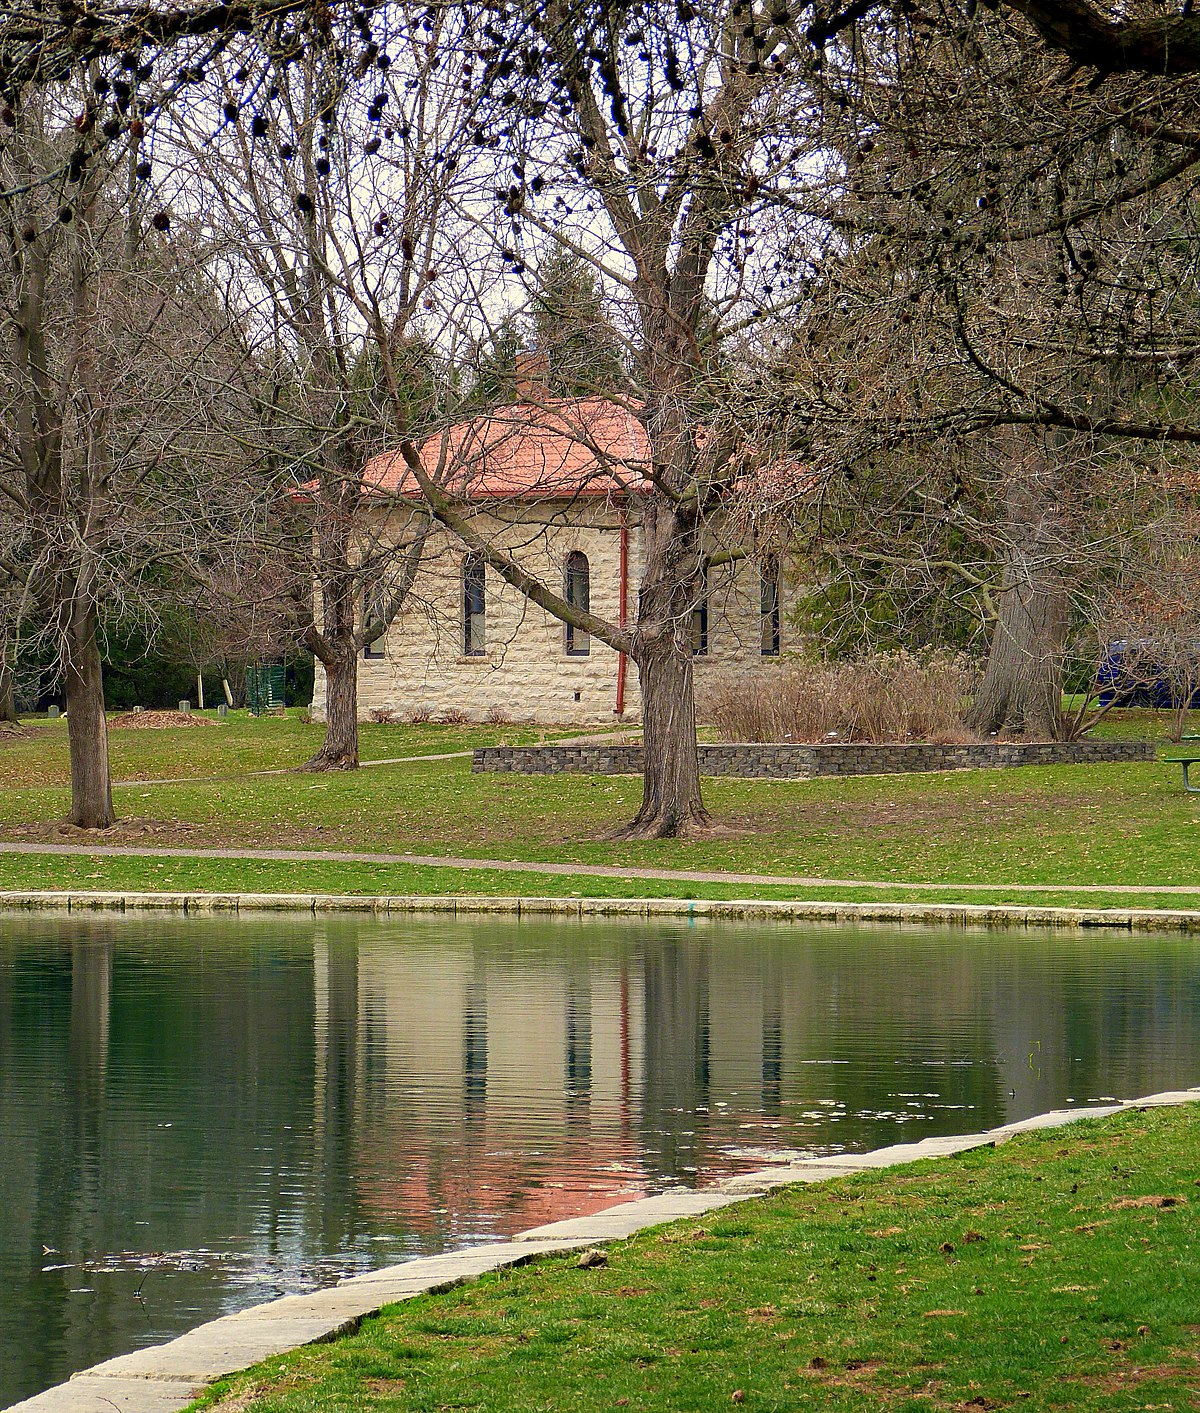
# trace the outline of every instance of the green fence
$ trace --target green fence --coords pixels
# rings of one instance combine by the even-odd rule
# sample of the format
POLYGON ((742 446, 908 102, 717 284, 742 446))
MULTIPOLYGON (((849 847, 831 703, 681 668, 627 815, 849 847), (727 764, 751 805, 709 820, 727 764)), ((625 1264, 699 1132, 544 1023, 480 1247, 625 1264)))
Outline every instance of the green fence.
POLYGON ((247 672, 247 706, 252 715, 261 715, 269 711, 282 709, 285 705, 285 668, 283 662, 251 666, 247 672))

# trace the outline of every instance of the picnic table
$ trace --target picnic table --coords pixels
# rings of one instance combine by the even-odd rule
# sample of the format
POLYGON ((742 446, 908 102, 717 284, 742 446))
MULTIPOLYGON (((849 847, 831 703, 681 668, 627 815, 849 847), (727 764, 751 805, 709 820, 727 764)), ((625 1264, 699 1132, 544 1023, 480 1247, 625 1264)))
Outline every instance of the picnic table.
MULTIPOLYGON (((1200 793, 1200 784, 1193 786, 1190 782, 1190 767, 1194 764, 1200 764, 1200 755, 1168 755, 1161 758, 1166 762, 1181 764, 1185 792, 1200 793)), ((1185 734, 1180 737, 1179 743, 1181 747, 1188 742, 1200 743, 1200 734, 1185 734)))

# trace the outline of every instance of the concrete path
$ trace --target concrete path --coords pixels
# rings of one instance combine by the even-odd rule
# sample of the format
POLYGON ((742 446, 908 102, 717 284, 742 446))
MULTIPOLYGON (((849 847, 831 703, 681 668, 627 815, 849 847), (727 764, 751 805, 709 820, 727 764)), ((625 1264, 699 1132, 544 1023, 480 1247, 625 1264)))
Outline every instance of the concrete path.
POLYGON ((769 886, 793 889, 827 888, 937 892, 1011 892, 1031 894, 1071 893, 1141 896, 1200 896, 1200 885, 1032 883, 970 883, 848 879, 824 877, 635 867, 536 861, 520 861, 450 856, 327 850, 219 848, 71 843, 0 842, 0 854, 68 855, 90 857, 194 858, 322 863, 361 863, 546 875, 660 880, 669 882, 769 886))
POLYGON ((406 1262, 350 1279, 328 1289, 280 1299, 211 1321, 171 1341, 111 1359, 74 1375, 71 1380, 13 1406, 14 1413, 176 1413, 219 1377, 239 1371, 273 1355, 350 1332, 383 1306, 424 1293, 448 1289, 489 1271, 519 1265, 544 1253, 568 1251, 624 1238, 649 1227, 680 1218, 695 1217, 787 1184, 810 1182, 993 1146, 1022 1131, 1065 1125, 1079 1119, 1144 1108, 1200 1101, 1200 1087, 1097 1108, 1054 1111, 977 1134, 928 1139, 869 1152, 786 1162, 700 1190, 676 1189, 587 1216, 556 1222, 520 1233, 513 1240, 406 1262))
MULTIPOLYGON (((243 779, 295 774, 300 771, 300 765, 284 766, 224 774, 167 778, 117 780, 112 782, 113 788, 138 788, 164 786, 221 783, 243 779)), ((372 767, 428 761, 436 761, 469 757, 473 756, 473 749, 449 752, 359 761, 359 768, 364 769, 372 767)))

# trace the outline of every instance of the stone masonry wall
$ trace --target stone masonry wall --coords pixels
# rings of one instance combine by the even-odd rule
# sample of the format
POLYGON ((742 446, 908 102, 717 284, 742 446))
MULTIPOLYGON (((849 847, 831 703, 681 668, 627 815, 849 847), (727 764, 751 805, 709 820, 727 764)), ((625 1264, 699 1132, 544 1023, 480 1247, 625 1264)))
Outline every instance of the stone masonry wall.
MULTIPOLYGON (((377 648, 379 655, 359 655, 358 703, 361 720, 375 711, 389 711, 398 718, 427 713, 436 718, 460 713, 469 720, 500 719, 583 725, 611 723, 615 718, 618 654, 594 638, 587 656, 567 655, 564 625, 509 586, 489 567, 485 572, 486 652, 476 657, 463 653, 462 594, 463 545, 445 530, 432 531, 409 599, 377 648)), ((565 559, 572 550, 582 551, 589 560, 591 608, 613 622, 619 618, 619 522, 617 510, 601 501, 569 505, 552 503, 517 506, 506 515, 485 510, 478 515, 478 528, 558 592, 562 590, 565 559)), ((709 583, 709 652, 694 661, 699 695, 713 676, 739 664, 749 667, 778 662, 761 657, 758 568, 750 564, 712 570, 709 583)), ((629 532, 628 613, 634 615, 640 574, 640 532, 635 522, 629 532)), ((623 720, 638 720, 641 709, 637 667, 630 661, 627 665, 623 720)), ((364 529, 384 544, 401 533, 403 518, 392 526, 368 519, 364 529)), ((325 720, 326 682, 318 661, 314 686, 313 717, 325 720)), ((788 614, 796 592, 785 573, 781 601, 784 652, 788 647, 788 614)))
MULTIPOLYGON (((740 744, 700 745, 700 771, 706 775, 772 779, 933 771, 1028 765, 1123 763, 1154 760, 1156 748, 1149 742, 1117 741, 1084 741, 1068 743, 1030 743, 997 741, 966 745, 944 745, 920 743, 740 744)), ((640 774, 642 767, 642 747, 632 744, 568 746, 489 747, 474 751, 474 772, 640 774)))

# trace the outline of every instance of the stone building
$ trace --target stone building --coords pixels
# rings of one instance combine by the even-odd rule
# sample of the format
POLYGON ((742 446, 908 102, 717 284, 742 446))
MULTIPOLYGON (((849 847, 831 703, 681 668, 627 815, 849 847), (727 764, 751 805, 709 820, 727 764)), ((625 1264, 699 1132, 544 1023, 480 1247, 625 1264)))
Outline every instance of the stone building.
MULTIPOLYGON (((634 616, 640 572, 639 498, 649 451, 645 432, 632 410, 601 398, 554 399, 533 378, 518 379, 518 401, 429 438, 421 449, 424 465, 470 504, 479 531, 569 601, 618 623, 634 616)), ((563 624, 513 588, 447 530, 431 531, 412 591, 388 632, 362 652, 357 698, 362 718, 383 710, 401 717, 421 716, 588 724, 637 719, 640 707, 636 667, 608 646, 563 624)), ((699 695, 709 675, 738 663, 759 665, 785 648, 788 617, 785 586, 776 562, 747 561, 712 569, 690 621, 699 695)), ((405 498, 418 499, 417 488, 399 453, 385 453, 367 465, 366 480, 380 489, 379 507, 364 512, 364 533, 383 539, 405 498)), ((325 683, 318 663, 313 714, 323 713, 325 683)))

